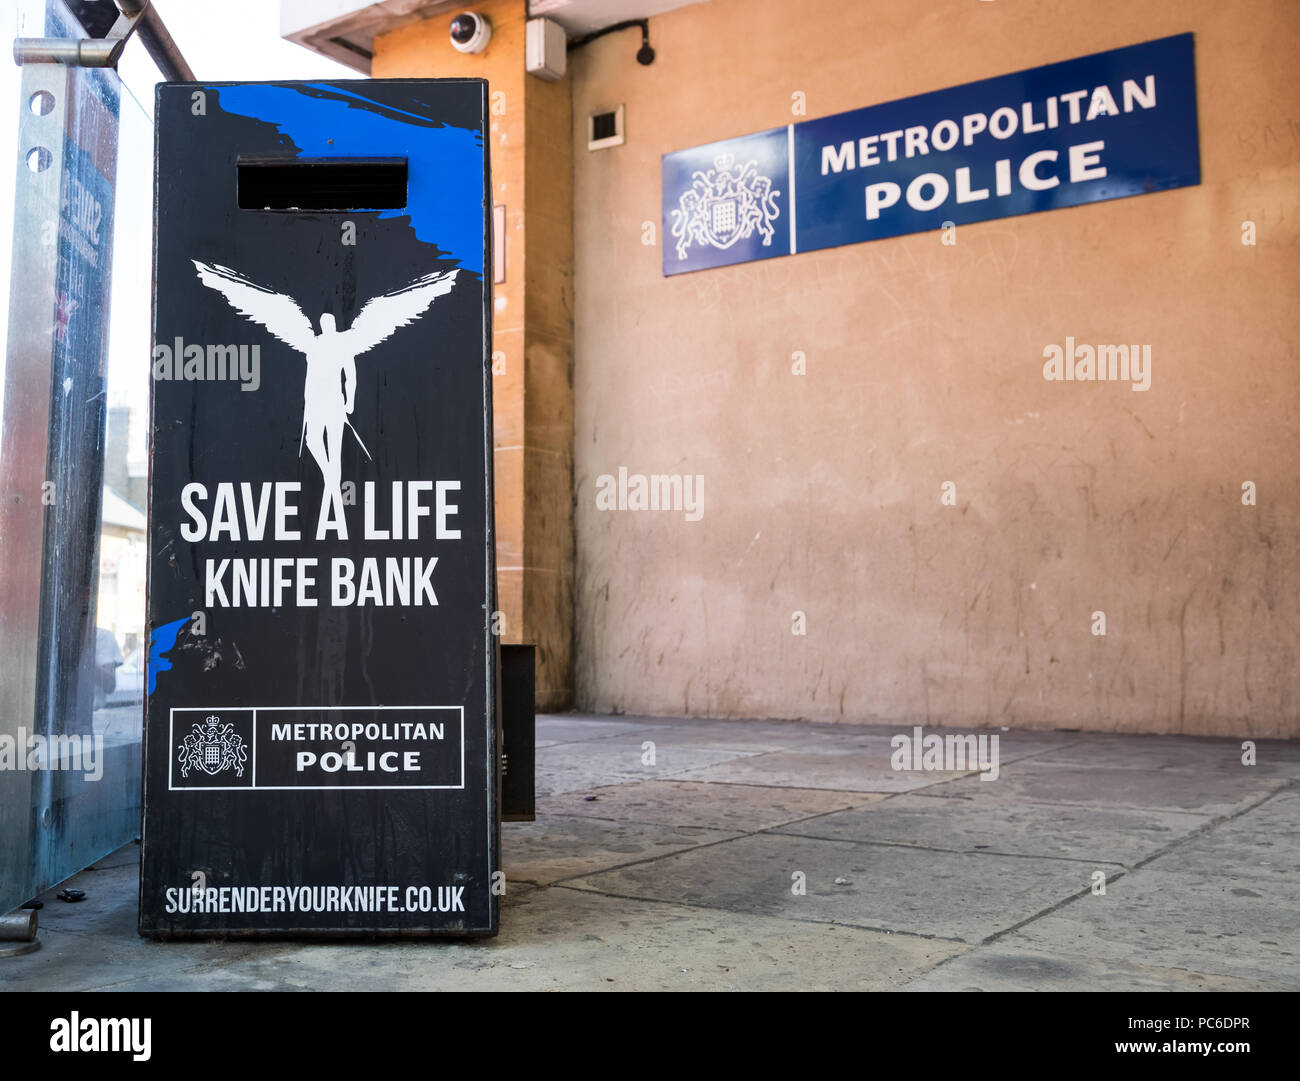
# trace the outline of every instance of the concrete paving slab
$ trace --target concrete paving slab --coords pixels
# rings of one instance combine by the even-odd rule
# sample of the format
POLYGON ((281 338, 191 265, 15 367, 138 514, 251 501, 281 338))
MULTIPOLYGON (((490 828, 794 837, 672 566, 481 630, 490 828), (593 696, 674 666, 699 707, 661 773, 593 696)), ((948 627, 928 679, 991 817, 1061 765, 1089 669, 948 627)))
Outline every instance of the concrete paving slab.
POLYGON ((814 726, 791 723, 769 723, 749 725, 744 723, 721 720, 705 720, 686 726, 672 726, 666 725, 638 730, 647 733, 644 737, 664 746, 694 746, 724 748, 757 752, 777 751, 807 747, 811 741, 820 747, 832 748, 840 746, 845 736, 837 730, 840 726, 822 724, 814 726))
POLYGON ((788 918, 843 923, 861 927, 943 937, 973 943, 1040 913, 1088 887, 1090 868, 1072 861, 942 852, 894 846, 856 844, 767 833, 724 842, 702 851, 689 851, 649 863, 571 880, 570 886, 627 897, 648 898, 788 918), (806 895, 791 892, 796 871, 806 875, 806 895))
POLYGON ((503 866, 508 883, 517 881, 545 884, 736 837, 738 833, 695 826, 676 826, 562 816, 548 816, 533 823, 504 823, 502 827, 503 866))
POLYGON ((1207 815, 1224 815, 1243 810, 1286 785, 1287 781, 1254 773, 1229 774, 1209 773, 1194 775, 1179 771, 1100 767, 1067 768, 1042 764, 1038 758, 1004 767, 997 781, 986 782, 975 776, 928 788, 927 793, 936 797, 1001 801, 1029 804, 1069 804, 1113 808, 1140 808, 1186 811, 1207 815))
POLYGON ((574 713, 539 714, 536 719, 536 730, 558 730, 575 739, 598 738, 602 735, 653 729, 677 742, 695 742, 707 745, 727 746, 734 741, 774 743, 780 746, 804 745, 810 740, 834 739, 838 733, 878 733, 877 729, 857 725, 788 721, 749 721, 718 718, 675 718, 650 715, 621 714, 616 716, 574 713))
POLYGON ((967 948, 959 944, 838 927, 614 898, 556 887, 508 895, 500 936, 495 939, 364 943, 161 943, 99 937, 99 951, 86 951, 82 935, 56 959, 50 947, 15 962, 26 966, 22 980, 10 985, 14 990, 97 989, 165 991, 276 990, 445 991, 506 990, 880 990, 894 987, 967 948))
POLYGON ((1109 884, 1105 896, 1088 895, 1016 930, 1001 940, 1004 945, 1047 953, 1086 956, 1104 964, 1147 964, 1271 983, 1292 990, 1300 990, 1300 884, 1255 878, 1247 882, 1141 868, 1109 884))
MULTIPOLYGON (((693 718, 686 722, 679 719, 627 715, 618 720, 639 732, 646 728, 655 729, 644 736, 671 745, 691 745, 767 751, 816 749, 820 753, 875 752, 887 757, 892 753, 891 740, 898 734, 913 735, 914 725, 863 725, 852 723, 824 723, 785 721, 752 722, 740 720, 693 718)), ((1079 733, 1016 731, 999 729, 951 729, 923 726, 923 732, 944 735, 967 734, 998 736, 1003 761, 1010 761, 1068 746, 1082 738, 1079 733)), ((548 723, 573 723, 573 734, 580 736, 585 726, 595 732, 608 718, 574 714, 545 715, 548 723)), ((539 735, 543 717, 538 717, 539 735)))
MULTIPOLYGON (((518 950, 537 967, 523 970, 537 990, 558 987, 616 990, 881 990, 900 985, 905 979, 967 948, 958 944, 847 928, 607 897, 559 887, 530 893, 511 914, 507 939, 492 946, 493 953, 518 950)), ((487 984, 502 983, 500 962, 483 972, 487 984)), ((519 974, 511 973, 505 978, 515 984, 519 974)))
POLYGON ((686 781, 657 780, 593 789, 589 794, 598 798, 588 802, 581 793, 546 796, 537 802, 539 819, 561 814, 601 819, 680 826, 692 825, 746 833, 887 798, 883 795, 815 789, 793 789, 686 781))
POLYGON ((1144 869, 1159 871, 1182 871, 1207 877, 1258 878, 1278 879, 1300 885, 1300 793, 1292 789, 1282 792, 1256 807, 1193 838, 1146 864, 1144 869))
POLYGON ((882 751, 826 750, 820 748, 815 752, 776 752, 730 761, 720 765, 691 770, 684 775, 685 779, 726 783, 762 785, 785 788, 814 788, 861 792, 901 792, 923 788, 966 776, 967 772, 925 772, 895 771, 890 764, 888 754, 882 751))
POLYGON ((846 841, 904 844, 944 850, 1042 856, 1131 865, 1154 854, 1212 821, 1207 815, 1141 809, 1121 810, 1099 807, 1024 805, 1007 801, 969 800, 954 809, 952 802, 923 793, 894 795, 881 802, 802 821, 779 828, 775 832, 846 841))
POLYGON ((535 745, 539 748, 603 738, 610 736, 632 734, 655 726, 635 719, 623 720, 613 720, 607 717, 597 717, 563 714, 538 715, 535 721, 535 745))
POLYGON ((96 866, 101 869, 82 872, 57 888, 39 896, 45 906, 38 912, 40 951, 0 962, 0 987, 6 990, 84 990, 111 987, 132 981, 144 973, 175 977, 189 970, 245 956, 253 944, 194 942, 160 944, 141 939, 137 934, 138 846, 130 845, 96 866), (64 885, 87 891, 85 900, 71 904, 59 901, 54 896, 64 885))
POLYGON ((895 751, 895 737, 902 735, 915 741, 917 727, 921 728, 922 738, 932 735, 944 738, 973 736, 986 738, 986 746, 993 747, 992 737, 996 737, 998 761, 1003 764, 1041 756, 1069 747, 1078 739, 1077 735, 1051 732, 1047 733, 1021 732, 971 728, 955 729, 930 726, 902 725, 886 727, 874 726, 869 729, 856 726, 843 725, 836 732, 816 742, 806 741, 799 749, 828 754, 862 752, 878 754, 889 764, 895 751))
POLYGON ((39 895, 37 900, 44 904, 37 915, 41 938, 48 930, 86 935, 127 933, 136 935, 139 876, 139 845, 131 844, 53 888, 39 895), (85 891, 84 899, 73 904, 59 900, 57 895, 65 886, 85 891))
POLYGON ((583 793, 599 786, 634 783, 642 779, 636 775, 610 772, 606 770, 586 772, 575 771, 571 768, 559 770, 538 768, 534 773, 535 797, 539 799, 550 794, 583 793))
POLYGON ((1300 789, 1292 779, 1300 745, 1259 741, 1257 767, 1241 768, 1238 741, 1047 732, 999 733, 1003 771, 995 783, 963 774, 895 773, 889 763, 891 737, 912 727, 564 715, 539 718, 541 821, 502 829, 509 892, 503 899, 502 936, 496 940, 326 943, 267 941, 154 943, 136 936, 138 847, 122 848, 67 883, 88 890, 85 902, 69 906, 45 894, 40 952, 0 962, 3 989, 470 989, 851 988, 1116 989, 1300 989, 1300 789), (1087 893, 1093 869, 1111 871, 1105 898, 1087 893), (790 893, 795 869, 807 875, 807 894, 790 893), (655 742, 656 764, 643 766, 641 744, 655 742))
MULTIPOLYGON (((156 941, 139 938, 136 927, 138 886, 138 847, 130 844, 115 854, 110 868, 102 860, 97 871, 85 871, 62 884, 86 890, 86 900, 71 904, 54 899, 55 889, 40 896, 46 906, 39 911, 39 951, 21 957, 0 960, 0 989, 8 991, 149 990, 197 990, 209 981, 231 989, 268 990, 282 986, 272 979, 244 974, 242 966, 253 961, 264 971, 296 965, 300 954, 338 950, 339 942, 308 943, 266 940, 156 941)), ((536 887, 512 881, 502 902, 503 912, 536 887)), ((342 968, 316 989, 351 989, 353 974, 342 968)), ((364 945, 347 945, 362 959, 389 948, 390 943, 368 942, 364 945)), ((362 963, 381 972, 384 961, 362 963)))
POLYGON ((653 764, 643 763, 643 740, 639 733, 631 736, 622 734, 595 740, 563 744, 537 749, 535 774, 537 795, 582 791, 608 784, 676 776, 689 770, 748 756, 756 752, 689 746, 656 746, 653 764))
POLYGON ((1181 772, 1237 774, 1254 772, 1272 778, 1300 779, 1300 748, 1284 741, 1264 740, 1256 742, 1254 765, 1243 765, 1242 740, 1182 737, 1125 736, 1100 736, 1092 735, 1036 757, 1035 764, 1073 767, 1154 770, 1181 772))
POLYGON ((1004 992, 1077 991, 1104 992, 1255 992, 1284 990, 1280 985, 1253 979, 1243 979, 1156 966, 1130 964, 1122 961, 1100 962, 1096 958, 1044 953, 1004 946, 998 942, 977 948, 956 957, 903 985, 902 991, 1004 992))
POLYGON ((138 869, 140 860, 140 847, 137 841, 126 845, 94 862, 88 870, 106 870, 124 866, 138 869))

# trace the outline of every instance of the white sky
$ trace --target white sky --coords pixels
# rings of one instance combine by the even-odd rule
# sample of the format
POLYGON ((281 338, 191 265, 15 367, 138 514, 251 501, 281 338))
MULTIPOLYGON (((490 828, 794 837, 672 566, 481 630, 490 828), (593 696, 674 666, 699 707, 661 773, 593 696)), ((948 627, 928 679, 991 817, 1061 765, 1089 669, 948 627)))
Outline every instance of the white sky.
MULTIPOLYGON (((118 67, 123 83, 119 145, 109 377, 109 403, 147 408, 149 357, 152 239, 152 89, 160 77, 141 42, 132 39, 118 67)), ((279 4, 273 0, 154 0, 155 6, 199 81, 356 78, 357 73, 279 37, 279 4)), ((16 164, 27 149, 18 147, 16 123, 20 107, 21 70, 9 59, 13 36, 43 36, 44 0, 0 0, 0 187, 0 342, 4 342, 8 321, 14 180, 21 180, 23 169, 16 164)))
MULTIPOLYGON (((359 74, 293 43, 285 42, 279 35, 279 3, 271 0, 153 0, 156 8, 199 81, 347 78, 357 78, 359 74)), ((147 90, 158 78, 142 45, 133 42, 119 68, 125 82, 142 98, 138 84, 147 90)))

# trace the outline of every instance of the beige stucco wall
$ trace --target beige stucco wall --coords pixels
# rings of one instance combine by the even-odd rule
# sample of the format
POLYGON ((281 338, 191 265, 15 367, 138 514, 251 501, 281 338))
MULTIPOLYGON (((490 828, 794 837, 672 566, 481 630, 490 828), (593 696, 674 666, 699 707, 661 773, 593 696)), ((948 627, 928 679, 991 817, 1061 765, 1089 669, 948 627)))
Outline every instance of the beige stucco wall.
POLYGON ((1300 311, 1300 72, 1294 63, 1300 8, 1293 0, 1194 0, 980 3, 969 0, 714 0, 653 19, 654 66, 635 64, 636 33, 614 34, 572 55, 575 237, 576 694, 580 708, 651 713, 1298 737, 1297 419, 1300 311), (663 279, 660 247, 644 245, 642 223, 660 221, 660 154, 790 122, 793 92, 805 92, 808 116, 824 115, 1189 30, 1195 32, 1203 182, 1199 187, 963 227, 950 247, 934 232, 663 279), (1141 342, 1153 346, 1153 387, 1044 382, 1041 350, 1072 335, 1080 342, 1141 342), (596 510, 596 478, 623 466, 634 472, 704 475, 704 516, 596 510), (627 145, 595 153, 584 149, 587 113, 622 102, 627 107, 627 145), (1245 219, 1257 222, 1258 245, 1240 243, 1245 219), (1257 484, 1258 506, 1242 506, 1242 482, 1257 484), (956 483, 957 506, 940 505, 943 482, 956 483), (1092 635, 1092 612, 1105 611, 1107 635, 1092 635), (807 354, 807 375, 791 374, 793 352, 807 354), (807 635, 792 635, 793 612, 806 613, 807 635))

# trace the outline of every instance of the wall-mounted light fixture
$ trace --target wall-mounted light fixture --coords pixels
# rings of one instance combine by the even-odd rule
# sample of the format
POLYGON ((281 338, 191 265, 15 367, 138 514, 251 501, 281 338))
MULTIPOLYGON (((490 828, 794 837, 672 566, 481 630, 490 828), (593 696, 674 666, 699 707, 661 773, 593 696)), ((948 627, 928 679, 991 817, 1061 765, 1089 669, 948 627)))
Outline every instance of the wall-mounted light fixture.
POLYGON ((635 19, 619 22, 569 42, 569 50, 580 48, 598 38, 613 32, 635 27, 641 28, 642 36, 642 43, 636 55, 637 62, 645 66, 652 64, 655 58, 655 52, 649 42, 649 24, 648 19, 635 19))

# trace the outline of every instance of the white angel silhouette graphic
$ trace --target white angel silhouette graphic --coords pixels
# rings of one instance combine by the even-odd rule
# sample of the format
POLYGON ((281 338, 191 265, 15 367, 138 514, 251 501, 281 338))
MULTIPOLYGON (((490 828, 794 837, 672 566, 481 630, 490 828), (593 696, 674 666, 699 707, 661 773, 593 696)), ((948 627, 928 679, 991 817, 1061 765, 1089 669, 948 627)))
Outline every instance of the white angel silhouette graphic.
POLYGON ((321 332, 317 334, 299 305, 287 295, 276 293, 223 266, 192 260, 203 284, 223 294, 232 307, 246 318, 264 327, 270 334, 305 355, 307 365, 304 384, 303 413, 299 455, 304 443, 320 469, 326 486, 321 513, 335 499, 341 504, 341 451, 344 426, 351 430, 364 454, 371 455, 348 418, 353 412, 356 383, 356 357, 388 339, 396 330, 417 320, 435 299, 451 291, 457 269, 423 276, 389 293, 372 298, 362 308, 348 331, 337 331, 334 316, 326 312, 320 316, 321 332))

